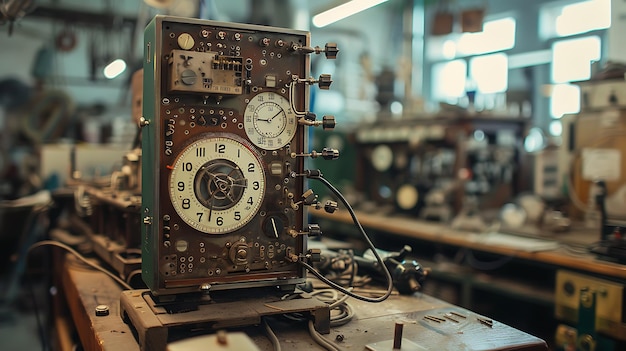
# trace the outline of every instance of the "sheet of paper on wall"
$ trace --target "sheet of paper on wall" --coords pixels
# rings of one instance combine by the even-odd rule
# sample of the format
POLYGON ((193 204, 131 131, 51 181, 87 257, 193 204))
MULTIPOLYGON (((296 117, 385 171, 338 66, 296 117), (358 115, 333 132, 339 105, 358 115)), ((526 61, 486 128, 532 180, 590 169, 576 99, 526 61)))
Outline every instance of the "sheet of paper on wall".
POLYGON ((619 150, 614 149, 584 148, 582 154, 582 175, 585 180, 597 180, 612 181, 620 179, 621 173, 621 154, 619 150))

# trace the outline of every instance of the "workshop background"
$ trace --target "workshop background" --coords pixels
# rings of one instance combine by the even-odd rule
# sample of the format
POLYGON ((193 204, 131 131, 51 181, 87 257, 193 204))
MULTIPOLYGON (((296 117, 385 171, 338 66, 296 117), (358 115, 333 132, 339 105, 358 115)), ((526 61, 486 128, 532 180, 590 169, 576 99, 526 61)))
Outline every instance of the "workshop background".
MULTIPOLYGON (((339 161, 310 160, 349 199, 380 249, 395 251, 407 244, 429 274, 424 293, 487 315, 543 339, 555 350, 568 332, 577 327, 578 290, 583 284, 611 296, 598 305, 596 325, 607 338, 624 341, 626 317, 624 282, 626 251, 621 229, 626 220, 626 112, 626 41, 626 0, 389 0, 339 21, 321 26, 314 16, 346 1, 328 0, 3 0, 0 4, 0 256, 2 260, 0 294, 0 339, 13 350, 41 348, 41 318, 55 325, 49 302, 57 291, 49 286, 45 253, 26 256, 29 245, 48 236, 50 212, 56 211, 49 194, 76 180, 98 179, 120 169, 123 157, 137 142, 139 102, 133 99, 133 80, 143 58, 143 31, 148 21, 158 14, 267 25, 310 31, 315 45, 335 41, 341 53, 335 61, 312 57, 312 75, 333 74, 332 90, 311 89, 311 112, 335 116, 337 127, 331 132, 311 132, 310 149, 334 148, 340 150, 339 161), (591 255, 590 264, 607 261, 612 269, 587 268, 550 258, 536 259, 534 254, 560 250, 574 257, 591 255), (437 238, 442 229, 465 233, 458 241, 437 238), (506 249, 492 252, 479 245, 499 245, 506 249)), ((324 236, 349 244, 357 250, 365 247, 348 219, 319 211, 309 215, 324 227, 324 236)), ((322 200, 333 195, 311 184, 322 200)))

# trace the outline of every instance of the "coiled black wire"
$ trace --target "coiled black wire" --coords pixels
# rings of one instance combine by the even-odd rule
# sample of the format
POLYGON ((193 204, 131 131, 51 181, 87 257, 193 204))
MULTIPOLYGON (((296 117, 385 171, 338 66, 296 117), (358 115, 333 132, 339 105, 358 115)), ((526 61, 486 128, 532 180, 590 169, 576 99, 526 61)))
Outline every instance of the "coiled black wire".
POLYGON ((367 302, 381 302, 387 299, 391 294, 393 290, 393 280, 391 275, 372 242, 357 218, 355 213, 351 206, 342 194, 327 180, 323 177, 320 171, 316 170, 312 171, 307 171, 306 176, 311 179, 315 179, 323 183, 328 189, 332 191, 343 204, 349 212, 353 222, 363 237, 369 247, 372 251, 380 267, 383 271, 386 277, 387 283, 387 289, 384 294, 378 297, 369 297, 360 295, 353 292, 328 279, 316 270, 309 264, 301 260, 298 262, 302 265, 322 282, 339 291, 354 298, 367 302))

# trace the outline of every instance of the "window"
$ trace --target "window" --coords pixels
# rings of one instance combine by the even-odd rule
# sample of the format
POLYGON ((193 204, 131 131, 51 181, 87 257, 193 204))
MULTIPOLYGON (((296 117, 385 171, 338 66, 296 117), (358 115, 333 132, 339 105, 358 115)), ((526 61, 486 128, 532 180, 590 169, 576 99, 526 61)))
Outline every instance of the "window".
POLYGON ((550 102, 550 115, 555 118, 561 118, 564 114, 580 112, 580 90, 577 85, 569 84, 558 84, 553 86, 552 85, 552 90, 550 102))
POLYGON ((469 66, 471 79, 476 83, 477 93, 487 94, 502 92, 506 91, 508 84, 508 62, 507 55, 502 53, 486 55, 471 58, 469 66))
POLYGON ((601 42, 599 36, 591 36, 587 37, 557 41, 552 46, 552 83, 561 83, 573 81, 588 80, 591 75, 591 62, 600 60, 601 52, 601 42))
POLYGON ((578 113, 580 110, 580 90, 578 86, 569 84, 569 82, 587 80, 591 77, 591 62, 600 60, 601 54, 601 42, 599 36, 589 36, 580 38, 561 40, 554 43, 552 47, 552 52, 553 58, 551 72, 551 79, 553 83, 557 83, 553 88, 550 103, 550 113, 553 118, 560 118, 567 113, 578 113))
POLYGON ((466 96, 467 84, 471 85, 469 89, 476 90, 478 94, 491 94, 506 91, 508 80, 508 58, 504 53, 483 55, 513 48, 515 43, 516 20, 512 17, 502 17, 498 19, 484 21, 483 32, 455 34, 428 38, 426 52, 430 61, 446 60, 446 62, 433 63, 431 71, 431 100, 436 101, 443 101, 451 103, 457 103, 459 99, 466 96))
POLYGON ((514 47, 515 43, 515 27, 516 23, 514 18, 510 17, 497 20, 489 21, 484 23, 482 32, 474 33, 465 33, 461 35, 457 43, 457 56, 463 56, 476 55, 510 49, 514 47))
POLYGON ((611 0, 587 0, 563 4, 562 2, 555 5, 546 5, 540 9, 540 34, 543 39, 559 38, 578 35, 576 38, 554 41, 552 47, 551 83, 557 83, 553 85, 550 101, 550 115, 557 120, 551 121, 549 130, 552 135, 559 135, 563 130, 559 120, 564 114, 580 112, 580 88, 576 85, 569 84, 569 82, 588 80, 591 76, 591 63, 601 60, 602 48, 601 38, 597 35, 585 36, 579 35, 589 32, 609 28, 611 24, 611 0))
POLYGON ((596 30, 609 28, 611 24, 611 0, 588 0, 564 5, 546 5, 540 11, 540 35, 544 39, 574 35, 596 30))
POLYGON ((515 37, 516 21, 512 16, 499 19, 485 21, 483 25, 483 31, 476 33, 466 33, 432 37, 428 39, 426 50, 428 58, 434 61, 443 59, 448 60, 456 58, 482 54, 511 49, 515 44, 515 37))
POLYGON ((465 96, 465 90, 467 71, 467 64, 465 60, 455 60, 447 62, 435 64, 432 68, 432 98, 436 101, 447 101, 452 102, 461 97, 465 96))

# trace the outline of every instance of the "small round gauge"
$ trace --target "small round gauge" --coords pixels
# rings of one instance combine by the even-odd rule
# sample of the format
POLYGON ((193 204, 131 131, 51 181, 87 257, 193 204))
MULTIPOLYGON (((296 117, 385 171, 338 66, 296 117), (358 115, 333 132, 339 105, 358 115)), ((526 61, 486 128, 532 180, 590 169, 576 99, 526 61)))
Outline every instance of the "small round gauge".
POLYGON ((218 234, 231 232, 245 226, 257 213, 265 195, 265 173, 261 162, 248 143, 230 137, 217 136, 200 139, 192 143, 183 150, 170 168, 170 196, 173 207, 183 221, 195 229, 208 234, 218 234))
POLYGON ((399 207, 404 210, 409 210, 416 207, 418 203, 419 199, 419 193, 416 187, 410 184, 404 184, 398 188, 396 195, 396 202, 399 207))
POLYGON ((379 144, 381 145, 376 146, 372 152, 371 157, 371 161, 373 166, 376 171, 382 172, 386 171, 392 166, 393 160, 393 153, 391 149, 388 145, 384 144, 379 144))
POLYGON ((244 114, 244 125, 246 133, 251 142, 262 149, 271 150, 276 150, 288 144, 295 135, 297 126, 297 117, 292 109, 288 100, 280 94, 273 92, 262 92, 253 97, 247 105, 244 114))

